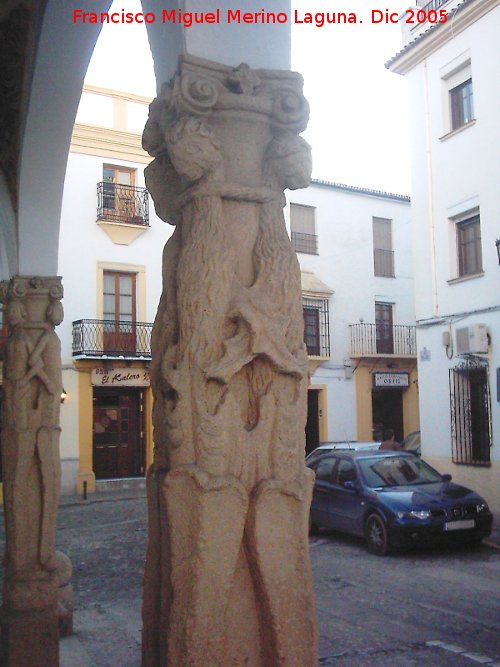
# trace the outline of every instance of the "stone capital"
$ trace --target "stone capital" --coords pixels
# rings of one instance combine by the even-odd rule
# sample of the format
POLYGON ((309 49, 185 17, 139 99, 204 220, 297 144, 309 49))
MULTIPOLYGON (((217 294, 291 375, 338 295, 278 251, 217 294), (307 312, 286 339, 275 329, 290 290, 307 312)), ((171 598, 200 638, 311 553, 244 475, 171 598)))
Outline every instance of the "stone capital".
POLYGON ((147 185, 154 199, 158 216, 176 225, 182 208, 196 196, 215 195, 227 200, 266 203, 277 199, 284 204, 283 190, 307 186, 310 180, 311 166, 310 146, 298 135, 306 128, 309 115, 309 106, 302 93, 303 81, 299 74, 287 71, 253 70, 245 63, 234 68, 186 55, 180 58, 177 73, 170 83, 164 85, 159 96, 151 103, 149 119, 143 133, 143 147, 156 159, 146 170, 147 185))

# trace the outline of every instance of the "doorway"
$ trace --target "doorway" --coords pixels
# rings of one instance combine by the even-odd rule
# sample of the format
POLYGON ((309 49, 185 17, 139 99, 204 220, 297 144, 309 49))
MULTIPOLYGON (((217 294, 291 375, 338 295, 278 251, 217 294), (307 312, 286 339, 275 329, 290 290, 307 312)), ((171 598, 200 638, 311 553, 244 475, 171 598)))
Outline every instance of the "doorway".
POLYGON ((393 429, 395 433, 395 437, 396 441, 401 442, 404 437, 403 416, 403 390, 399 389, 374 389, 372 392, 372 405, 373 437, 375 441, 383 441, 383 434, 386 429, 393 429))
POLYGON ((307 419, 305 431, 306 437, 306 455, 308 454, 318 446, 320 442, 319 413, 319 398, 320 390, 314 389, 308 389, 308 406, 307 419))
POLYGON ((110 388, 95 388, 93 402, 93 469, 97 479, 105 479, 141 476, 145 473, 145 454, 142 419, 143 390, 129 387, 120 389, 110 388))

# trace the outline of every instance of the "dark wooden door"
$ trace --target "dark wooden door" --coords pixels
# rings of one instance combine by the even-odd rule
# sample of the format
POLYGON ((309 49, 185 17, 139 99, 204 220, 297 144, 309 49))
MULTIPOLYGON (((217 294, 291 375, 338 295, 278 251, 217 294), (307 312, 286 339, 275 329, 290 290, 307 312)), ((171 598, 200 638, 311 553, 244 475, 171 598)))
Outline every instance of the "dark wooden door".
POLYGON ((142 395, 140 390, 131 388, 118 390, 96 390, 94 400, 93 429, 93 468, 97 479, 103 479, 138 476, 144 474, 144 453, 141 417, 141 405, 142 395))
POLYGON ((394 429, 396 441, 401 442, 404 436, 403 421, 403 392, 399 389, 380 389, 372 391, 372 415, 374 440, 383 440, 383 434, 386 429, 394 429))
POLYGON ((103 314, 104 318, 103 335, 104 351, 113 354, 131 355, 135 353, 136 349, 136 274, 105 271, 103 278, 103 314))
POLYGON ((392 304, 375 303, 375 310, 376 336, 376 352, 382 354, 394 354, 393 331, 393 321, 392 304))

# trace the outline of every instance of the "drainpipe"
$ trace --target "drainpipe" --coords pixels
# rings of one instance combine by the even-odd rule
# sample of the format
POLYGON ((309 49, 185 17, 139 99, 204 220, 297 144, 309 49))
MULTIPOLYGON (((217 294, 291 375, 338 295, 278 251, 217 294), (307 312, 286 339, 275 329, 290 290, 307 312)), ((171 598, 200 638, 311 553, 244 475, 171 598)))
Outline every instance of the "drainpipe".
POLYGON ((429 100, 428 71, 427 64, 427 60, 424 61, 425 107, 426 141, 427 184, 428 192, 428 203, 427 207, 428 211, 431 250, 430 257, 430 267, 432 279, 432 311, 434 316, 438 316, 439 312, 436 267, 436 252, 435 225, 433 187, 433 168, 432 157, 431 134, 431 118, 429 100))

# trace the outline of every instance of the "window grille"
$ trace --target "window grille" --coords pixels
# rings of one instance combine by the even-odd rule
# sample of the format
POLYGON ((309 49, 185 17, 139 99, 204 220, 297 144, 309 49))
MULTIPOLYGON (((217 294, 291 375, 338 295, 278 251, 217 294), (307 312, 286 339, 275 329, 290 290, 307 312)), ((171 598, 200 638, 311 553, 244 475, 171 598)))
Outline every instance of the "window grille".
POLYGON ((488 363, 484 360, 472 357, 465 360, 449 371, 452 456, 453 463, 482 466, 490 466, 490 449, 492 441, 490 397, 488 377, 488 363))
POLYGON ((306 345, 308 355, 313 356, 317 356, 330 357, 329 314, 328 299, 321 299, 307 298, 303 297, 302 303, 303 307, 304 327, 304 341, 306 345))

